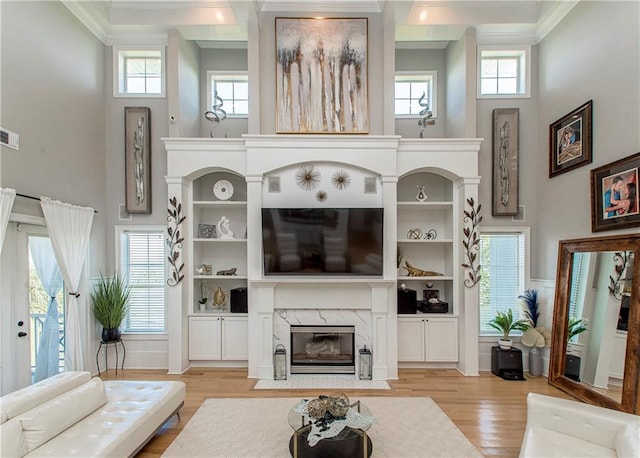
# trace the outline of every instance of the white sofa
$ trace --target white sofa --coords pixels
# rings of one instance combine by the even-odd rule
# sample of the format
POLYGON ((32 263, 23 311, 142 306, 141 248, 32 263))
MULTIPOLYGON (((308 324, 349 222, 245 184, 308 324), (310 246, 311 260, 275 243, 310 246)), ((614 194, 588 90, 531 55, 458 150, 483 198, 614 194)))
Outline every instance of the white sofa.
POLYGON ((640 457, 640 416, 621 412, 580 402, 533 393, 529 393, 527 399, 527 425, 519 457, 629 457, 636 458, 640 457))
POLYGON ((103 381, 99 378, 92 378, 88 372, 64 372, 0 398, 0 457, 126 457, 135 455, 161 426, 182 407, 186 392, 184 383, 177 381, 103 381))

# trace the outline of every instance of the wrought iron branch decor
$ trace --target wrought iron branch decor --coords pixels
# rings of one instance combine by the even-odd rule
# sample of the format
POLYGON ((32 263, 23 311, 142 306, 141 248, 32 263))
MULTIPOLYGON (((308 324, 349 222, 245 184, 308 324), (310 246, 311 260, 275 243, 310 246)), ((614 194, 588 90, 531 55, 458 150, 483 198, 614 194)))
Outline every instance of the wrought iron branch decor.
POLYGON ((611 296, 617 300, 622 300, 624 282, 623 275, 627 266, 629 253, 627 251, 614 253, 613 257, 615 274, 610 276, 610 283, 608 288, 611 296))
POLYGON ((171 267, 171 278, 166 279, 169 286, 175 286, 183 280, 184 276, 183 271, 184 267, 184 263, 180 262, 180 257, 182 246, 184 239, 181 235, 180 231, 182 222, 187 218, 182 215, 182 204, 178 203, 176 197, 172 197, 169 201, 170 205, 167 218, 168 224, 167 232, 168 234, 166 241, 169 251, 168 261, 171 267))
POLYGON ((480 271, 481 267, 478 260, 479 249, 478 225, 482 220, 480 213, 482 204, 478 204, 476 208, 474 199, 470 196, 466 201, 470 208, 470 211, 464 210, 464 220, 465 226, 463 230, 465 238, 462 243, 465 249, 466 262, 461 265, 468 270, 468 278, 464 280, 465 287, 471 288, 475 286, 481 279, 480 271))

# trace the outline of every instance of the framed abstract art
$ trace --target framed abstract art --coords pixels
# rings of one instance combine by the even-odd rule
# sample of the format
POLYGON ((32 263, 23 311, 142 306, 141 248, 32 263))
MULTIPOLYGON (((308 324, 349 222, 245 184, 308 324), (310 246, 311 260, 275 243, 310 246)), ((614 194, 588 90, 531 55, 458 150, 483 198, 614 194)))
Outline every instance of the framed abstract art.
POLYGON ((276 132, 281 133, 312 133, 349 134, 368 133, 369 127, 368 102, 368 70, 367 43, 368 23, 366 18, 275 18, 276 49, 276 132))

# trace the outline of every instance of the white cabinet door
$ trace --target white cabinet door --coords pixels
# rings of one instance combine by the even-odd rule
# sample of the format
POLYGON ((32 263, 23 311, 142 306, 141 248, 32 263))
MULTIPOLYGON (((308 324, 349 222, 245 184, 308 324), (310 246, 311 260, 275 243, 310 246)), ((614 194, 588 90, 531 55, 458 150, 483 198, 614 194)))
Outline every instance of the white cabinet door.
POLYGON ((189 317, 189 360, 221 360, 221 321, 220 317, 189 317))
POLYGON ((426 362, 452 362, 458 360, 458 343, 457 318, 430 318, 425 319, 426 362))
POLYGON ((228 317, 226 316, 221 318, 222 322, 222 360, 248 360, 248 317, 228 317))
POLYGON ((424 324, 422 319, 418 318, 408 318, 400 317, 397 319, 398 349, 398 361, 424 361, 425 354, 424 353, 425 346, 424 341, 424 324))

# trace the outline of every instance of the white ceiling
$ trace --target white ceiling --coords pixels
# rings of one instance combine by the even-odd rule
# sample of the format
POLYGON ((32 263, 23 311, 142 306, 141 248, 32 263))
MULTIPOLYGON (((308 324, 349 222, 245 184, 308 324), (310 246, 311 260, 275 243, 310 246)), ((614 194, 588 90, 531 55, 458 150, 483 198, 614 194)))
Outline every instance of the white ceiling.
POLYGON ((105 1, 83 0, 61 0, 103 43, 118 35, 165 33, 170 28, 177 28, 187 40, 226 42, 241 42, 247 40, 247 28, 256 23, 260 13, 293 13, 305 16, 382 13, 393 19, 396 25, 396 42, 406 45, 443 46, 450 40, 458 40, 467 27, 474 26, 477 30, 479 43, 537 43, 580 1, 478 0, 473 1, 451 0, 430 1, 422 0, 222 0, 215 1, 201 0, 115 0, 105 1))

